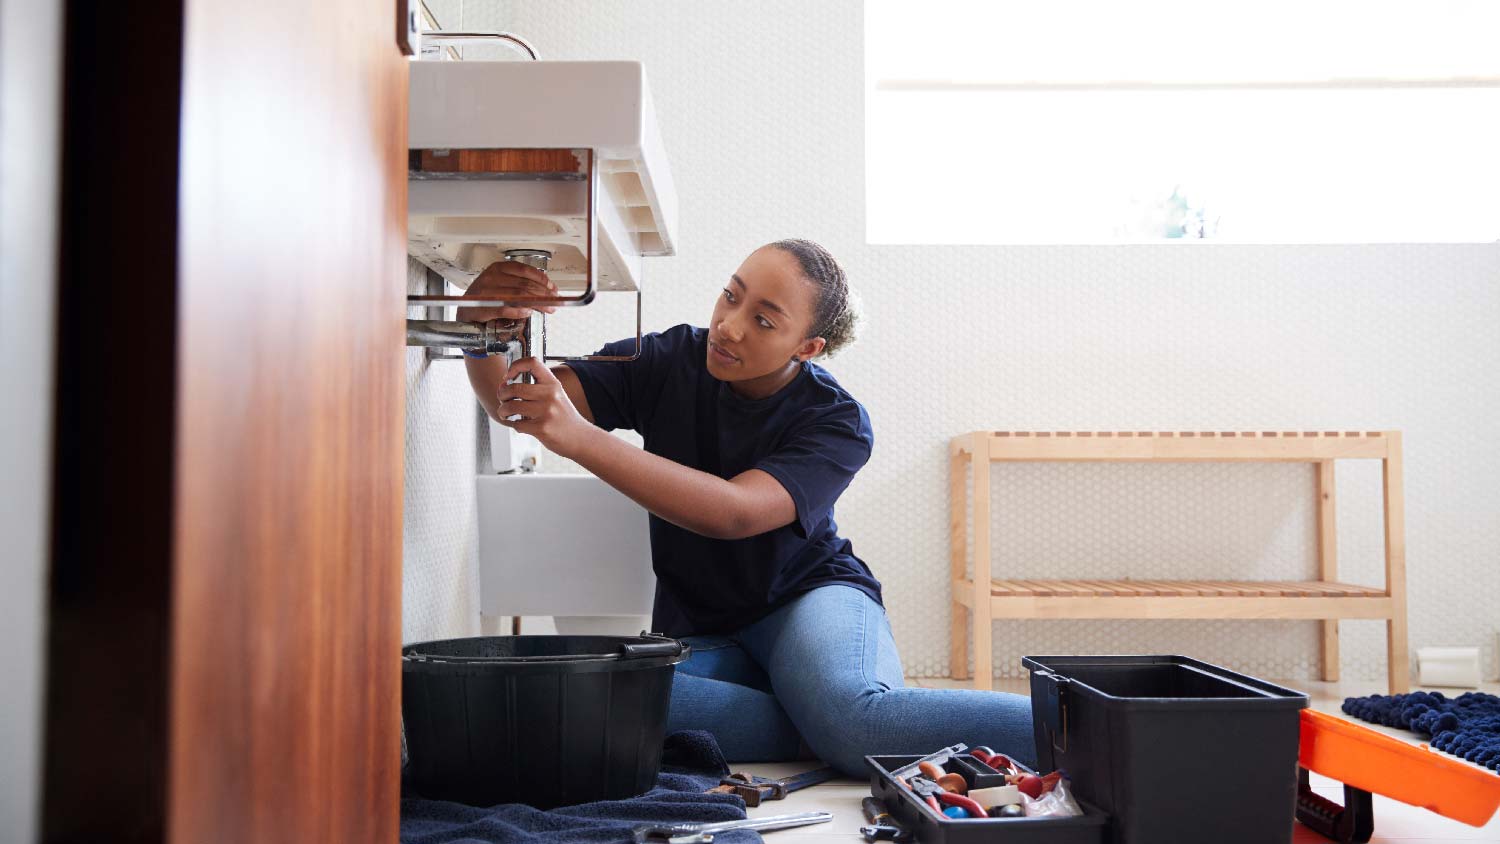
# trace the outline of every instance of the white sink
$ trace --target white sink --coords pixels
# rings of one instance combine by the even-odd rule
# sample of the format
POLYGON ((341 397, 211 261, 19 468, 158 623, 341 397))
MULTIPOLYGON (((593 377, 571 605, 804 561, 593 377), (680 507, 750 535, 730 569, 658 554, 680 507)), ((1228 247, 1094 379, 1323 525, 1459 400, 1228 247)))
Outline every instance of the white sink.
POLYGON ((651 616, 656 584, 649 545, 648 516, 644 509, 594 476, 575 474, 477 475, 476 479, 481 609, 486 616, 540 616, 627 617, 633 619, 651 616))
POLYGON ((409 181, 409 253, 462 288, 507 248, 542 248, 554 252, 549 276, 565 291, 585 286, 590 155, 596 160, 599 205, 595 208, 599 290, 640 290, 642 256, 673 255, 677 216, 677 200, 642 64, 628 61, 414 61, 410 66, 409 148, 414 151, 520 149, 576 150, 579 170, 568 176, 536 179, 418 173, 409 181))

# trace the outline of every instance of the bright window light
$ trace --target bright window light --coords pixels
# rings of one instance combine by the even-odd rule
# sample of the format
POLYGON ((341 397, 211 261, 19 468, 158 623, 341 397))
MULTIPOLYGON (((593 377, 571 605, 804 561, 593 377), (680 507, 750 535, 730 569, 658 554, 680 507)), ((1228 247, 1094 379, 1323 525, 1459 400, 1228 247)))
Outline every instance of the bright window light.
POLYGON ((1269 0, 1254 3, 1056 2, 929 0, 917 6, 892 0, 866 0, 866 239, 877 244, 1119 243, 1188 240, 1253 243, 1490 242, 1500 239, 1500 153, 1500 2, 1269 0))

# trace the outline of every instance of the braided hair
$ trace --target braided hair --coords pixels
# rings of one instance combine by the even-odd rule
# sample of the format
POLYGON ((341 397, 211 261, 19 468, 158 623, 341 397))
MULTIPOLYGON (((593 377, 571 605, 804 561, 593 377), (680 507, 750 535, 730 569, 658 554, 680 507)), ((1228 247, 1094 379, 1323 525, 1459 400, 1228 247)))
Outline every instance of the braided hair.
POLYGON ((815 314, 808 338, 823 337, 826 343, 822 354, 831 356, 853 342, 859 315, 857 303, 849 288, 844 270, 824 247, 814 242, 803 239, 782 239, 767 245, 788 253, 797 259, 805 277, 816 287, 815 314))

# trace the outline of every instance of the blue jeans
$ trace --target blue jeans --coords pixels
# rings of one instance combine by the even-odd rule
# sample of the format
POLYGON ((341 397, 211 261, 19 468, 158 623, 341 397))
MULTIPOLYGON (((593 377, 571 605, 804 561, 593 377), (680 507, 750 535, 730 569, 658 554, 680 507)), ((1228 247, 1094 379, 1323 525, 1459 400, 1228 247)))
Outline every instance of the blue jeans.
POLYGON ((711 731, 729 761, 788 761, 807 757, 806 749, 850 777, 867 777, 864 755, 924 754, 961 741, 971 746, 987 745, 1030 765, 1035 759, 1030 700, 1024 696, 990 691, 904 688, 903 672, 884 609, 857 588, 830 584, 804 594, 760 620, 731 635, 684 637, 694 650, 690 659, 676 666, 667 732, 690 729, 711 731))

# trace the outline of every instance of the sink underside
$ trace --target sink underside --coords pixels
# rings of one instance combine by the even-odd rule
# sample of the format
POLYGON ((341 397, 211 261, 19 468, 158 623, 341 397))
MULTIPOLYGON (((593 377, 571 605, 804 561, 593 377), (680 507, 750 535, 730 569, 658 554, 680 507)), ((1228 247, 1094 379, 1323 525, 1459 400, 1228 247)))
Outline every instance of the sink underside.
POLYGON ((429 62, 412 62, 409 192, 409 253, 462 289, 485 267, 510 248, 540 248, 554 252, 549 274, 563 291, 581 290, 586 282, 590 183, 597 181, 596 222, 599 290, 639 290, 642 256, 672 255, 677 201, 660 141, 643 69, 637 62, 429 62))

